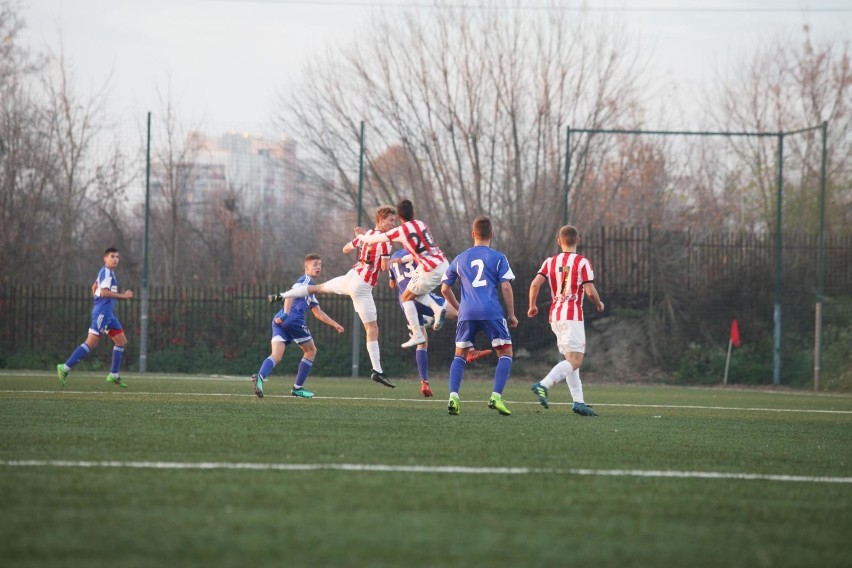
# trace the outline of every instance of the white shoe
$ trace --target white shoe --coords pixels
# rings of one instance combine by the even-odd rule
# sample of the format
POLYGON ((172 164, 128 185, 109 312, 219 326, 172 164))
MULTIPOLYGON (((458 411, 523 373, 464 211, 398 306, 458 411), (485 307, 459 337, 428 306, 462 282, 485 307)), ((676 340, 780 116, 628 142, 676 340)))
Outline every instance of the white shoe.
POLYGON ((437 331, 441 329, 445 321, 446 313, 447 311, 445 307, 439 310, 435 315, 432 330, 437 331))
POLYGON ((414 327, 409 325, 410 335, 409 340, 401 344, 401 348, 407 348, 415 346, 426 342, 426 338, 422 332, 420 326, 414 327))

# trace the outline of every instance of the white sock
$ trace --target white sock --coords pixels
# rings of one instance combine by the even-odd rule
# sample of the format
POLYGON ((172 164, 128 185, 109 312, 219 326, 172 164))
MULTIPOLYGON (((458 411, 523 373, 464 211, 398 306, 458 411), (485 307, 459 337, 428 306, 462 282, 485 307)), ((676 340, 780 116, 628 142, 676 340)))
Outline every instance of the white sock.
POLYGON ((308 284, 298 284, 286 292, 280 294, 285 299, 290 298, 296 298, 305 297, 309 295, 308 290, 308 284))
POLYGON ((582 385, 580 378, 579 369, 574 369, 572 373, 568 375, 567 380, 569 389, 574 402, 584 403, 584 399, 582 385))
POLYGON ((413 333, 417 335, 422 335, 420 327, 417 309, 414 301, 409 300, 402 303, 402 307, 409 325, 413 333))
POLYGON ((539 383, 544 387, 549 389, 571 376, 573 369, 569 362, 567 360, 563 360, 552 368, 550 372, 539 383))
POLYGON ((380 352, 379 345, 378 341, 367 341, 366 344, 367 349, 372 366, 373 370, 382 373, 383 371, 381 366, 380 357, 380 352))
POLYGON ((430 308, 435 316, 437 318, 441 311, 443 309, 441 305, 436 302, 432 295, 427 293, 420 296, 415 297, 415 301, 430 308))

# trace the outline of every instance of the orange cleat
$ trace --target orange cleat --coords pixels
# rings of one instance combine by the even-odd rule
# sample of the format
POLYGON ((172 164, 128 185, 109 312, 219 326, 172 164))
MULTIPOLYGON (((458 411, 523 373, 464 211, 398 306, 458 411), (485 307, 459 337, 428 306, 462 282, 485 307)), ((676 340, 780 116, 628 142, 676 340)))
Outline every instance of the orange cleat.
POLYGON ((466 360, 468 364, 469 363, 487 357, 494 352, 490 349, 478 350, 471 348, 468 352, 466 360))
POLYGON ((420 389, 423 396, 428 398, 433 396, 433 393, 428 382, 429 381, 421 380, 421 389, 420 389))

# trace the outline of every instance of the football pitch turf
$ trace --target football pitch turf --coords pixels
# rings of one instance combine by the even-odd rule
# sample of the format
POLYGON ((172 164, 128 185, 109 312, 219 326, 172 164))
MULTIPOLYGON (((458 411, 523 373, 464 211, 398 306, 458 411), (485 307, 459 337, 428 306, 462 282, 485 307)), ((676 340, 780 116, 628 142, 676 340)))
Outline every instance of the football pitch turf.
POLYGON ((448 416, 446 380, 433 380, 434 399, 422 399, 417 380, 400 380, 392 390, 365 379, 309 379, 315 399, 291 398, 289 376, 267 382, 265 399, 255 398, 248 378, 127 375, 128 389, 118 389, 100 375, 72 374, 63 389, 51 373, 0 373, 0 565, 7 566, 648 566, 652 567, 852 566, 852 397, 770 391, 585 384, 586 398, 602 416, 590 419, 571 414, 567 387, 551 389, 551 408, 544 411, 528 388, 532 381, 513 376, 504 394, 512 416, 503 417, 487 407, 491 381, 466 380, 461 389, 461 416, 448 416))

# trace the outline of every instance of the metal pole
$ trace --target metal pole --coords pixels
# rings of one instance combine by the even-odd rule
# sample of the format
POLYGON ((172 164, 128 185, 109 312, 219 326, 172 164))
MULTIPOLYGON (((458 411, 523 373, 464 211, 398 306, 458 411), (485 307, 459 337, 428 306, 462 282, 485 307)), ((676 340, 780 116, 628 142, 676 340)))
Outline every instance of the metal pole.
POLYGON ((143 251, 143 268, 141 298, 139 373, 146 373, 147 368, 148 331, 149 315, 149 298, 148 279, 149 257, 149 224, 150 202, 151 136, 151 113, 150 110, 147 114, 147 140, 146 163, 145 206, 145 221, 143 251))
POLYGON ((568 125, 566 132, 566 149, 563 188, 563 225, 567 225, 569 217, 568 214, 568 203, 569 185, 570 163, 571 131, 571 127, 568 125))
MULTIPOLYGON (((353 310, 352 329, 352 361, 351 365, 353 378, 359 377, 361 333, 362 323, 357 313, 353 310)), ((362 226, 362 212, 364 165, 365 148, 364 144, 365 140, 365 123, 361 120, 360 127, 360 142, 359 165, 358 194, 357 219, 357 226, 362 226)))
POLYGON ((815 313, 816 322, 815 329, 814 376, 814 392, 818 391, 821 371, 821 356, 822 348, 821 341, 823 318, 824 283, 825 261, 825 218, 827 151, 827 121, 823 121, 821 126, 822 134, 822 149, 820 179, 819 210, 819 231, 818 236, 817 299, 815 313))
POLYGON ((773 317, 774 327, 773 384, 780 385, 781 355, 781 305, 782 285, 781 281, 782 275, 782 227, 783 217, 782 213, 783 195, 783 145, 784 133, 779 133, 778 139, 777 191, 776 224, 775 276, 774 309, 773 317))

